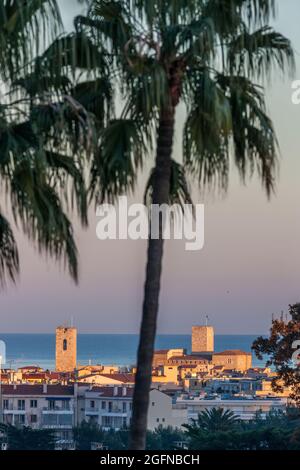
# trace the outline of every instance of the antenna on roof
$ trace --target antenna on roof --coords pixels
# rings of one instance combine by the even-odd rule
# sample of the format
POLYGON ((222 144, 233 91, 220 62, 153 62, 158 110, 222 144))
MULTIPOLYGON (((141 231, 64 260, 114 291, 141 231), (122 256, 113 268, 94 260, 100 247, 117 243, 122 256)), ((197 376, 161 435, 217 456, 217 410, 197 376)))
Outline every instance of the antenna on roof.
POLYGON ((207 314, 206 316, 205 319, 206 317, 205 323, 207 327, 208 325, 208 320, 209 318, 207 314))
POLYGON ((70 326, 73 327, 74 322, 74 318, 75 317, 71 316, 70 321, 70 326))

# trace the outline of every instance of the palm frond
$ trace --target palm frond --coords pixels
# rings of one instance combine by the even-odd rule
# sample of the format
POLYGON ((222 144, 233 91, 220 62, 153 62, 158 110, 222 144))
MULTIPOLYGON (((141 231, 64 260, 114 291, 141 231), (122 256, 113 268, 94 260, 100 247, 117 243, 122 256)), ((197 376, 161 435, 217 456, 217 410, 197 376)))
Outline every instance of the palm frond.
POLYGON ((15 282, 19 274, 19 258, 18 251, 15 239, 11 228, 9 223, 5 217, 0 213, 0 287, 3 288, 8 280, 15 282))
POLYGON ((90 38, 82 31, 61 36, 54 41, 52 43, 41 56, 40 61, 43 67, 54 74, 59 75, 66 68, 74 72, 79 70, 83 70, 87 72, 95 72, 96 70, 107 71, 108 64, 105 56, 101 51, 100 46, 94 44, 90 38))
POLYGON ((100 203, 104 200, 114 201, 115 197, 134 190, 138 170, 142 167, 143 159, 147 151, 143 132, 138 122, 130 119, 117 119, 110 122, 106 128, 101 132, 98 149, 93 159, 91 173, 91 184, 90 189, 91 197, 95 197, 100 203))
POLYGON ((187 94, 187 99, 191 104, 191 108, 188 114, 184 130, 183 148, 184 162, 188 169, 197 176, 200 185, 209 186, 217 184, 222 189, 226 189, 229 169, 229 153, 228 144, 232 126, 232 121, 230 104, 226 95, 221 88, 210 75, 209 71, 205 69, 194 77, 190 76, 190 87, 192 91, 192 96, 187 94))
POLYGON ((116 54, 124 50, 124 48, 133 35, 133 31, 129 12, 125 6, 125 2, 105 0, 97 1, 97 0, 92 3, 88 17, 78 16, 75 20, 75 26, 77 31, 87 31, 95 38, 106 46, 108 47, 109 52, 116 54))
POLYGON ((113 100, 114 92, 110 80, 104 76, 92 81, 82 81, 75 86, 72 91, 72 96, 90 113, 96 118, 98 126, 104 126, 105 124, 110 118, 114 110, 113 107, 113 100))
POLYGON ((33 130, 31 123, 27 121, 20 123, 10 123, 2 121, 0 136, 0 173, 3 177, 7 177, 11 176, 12 167, 14 163, 21 160, 26 154, 30 152, 32 148, 38 146, 38 140, 36 135, 33 130))
POLYGON ((278 143, 272 122, 266 112, 266 107, 264 98, 263 89, 254 85, 251 81, 246 78, 237 76, 227 76, 219 74, 218 79, 218 83, 229 96, 232 118, 232 132, 234 144, 234 151, 235 161, 243 181, 249 171, 251 175, 256 168, 269 197, 274 188, 275 174, 277 163, 277 151, 278 143))
POLYGON ((61 148, 61 142, 65 143, 66 148, 71 148, 74 154, 81 152, 83 154, 88 153, 94 144, 95 139, 94 132, 93 118, 89 114, 85 108, 70 95, 64 95, 61 101, 42 104, 37 104, 32 107, 30 114, 30 121, 44 141, 53 148, 61 148))
POLYGON ((66 205, 69 206, 69 199, 72 210, 76 204, 78 213, 83 226, 87 226, 87 197, 85 183, 83 175, 84 173, 82 162, 74 160, 74 158, 64 154, 52 151, 46 150, 45 155, 47 170, 49 181, 53 182, 53 185, 59 193, 62 189, 65 193, 65 197, 66 205), (72 192, 69 198, 68 191, 72 192))
POLYGON ((17 224, 20 222, 24 232, 33 242, 37 244, 39 251, 44 252, 57 260, 63 259, 69 270, 71 276, 76 282, 78 278, 77 249, 74 239, 72 225, 68 218, 64 212, 58 195, 54 188, 48 183, 44 172, 37 170, 38 166, 33 164, 27 159, 25 159, 17 165, 11 180, 11 195, 12 207, 14 218, 17 224))
MULTIPOLYGON (((185 204, 193 205, 192 199, 190 193, 189 187, 186 176, 184 166, 180 164, 174 160, 172 160, 170 180, 170 187, 169 204, 171 205, 176 204, 183 208, 185 204)), ((152 169, 149 178, 147 182, 145 191, 144 196, 144 204, 148 206, 152 203, 152 195, 154 179, 154 169, 152 169)))
POLYGON ((213 24, 214 30, 220 39, 222 40, 226 38, 234 36, 240 30, 243 25, 243 17, 241 7, 243 3, 243 0, 209 0, 203 3, 202 16, 205 18, 209 18, 213 24))
POLYGON ((46 93, 54 95, 63 93, 66 94, 70 92, 71 88, 71 81, 66 75, 58 74, 51 74, 44 70, 39 72, 36 68, 33 72, 29 73, 24 76, 17 79, 13 81, 11 89, 13 93, 20 89, 24 93, 25 97, 29 97, 31 99, 35 99, 39 98, 43 99, 46 93))
POLYGON ((168 92, 168 77, 162 65, 150 59, 142 63, 136 64, 136 68, 132 69, 126 73, 126 81, 122 86, 123 95, 126 101, 125 110, 129 111, 130 115, 137 119, 139 119, 147 125, 156 114, 168 104, 169 95, 168 92))
POLYGON ((290 42, 286 37, 275 31, 270 27, 266 26, 252 33, 245 31, 233 39, 228 46, 228 67, 232 74, 243 74, 249 76, 254 76, 258 78, 269 77, 272 71, 275 67, 280 71, 289 70, 293 72, 295 68, 294 53, 290 42))
POLYGON ((0 2, 0 58, 1 74, 4 78, 8 79, 16 76, 20 69, 28 64, 34 56, 40 53, 41 49, 46 43, 54 38, 61 27, 61 21, 59 11, 56 0, 4 0, 0 2))

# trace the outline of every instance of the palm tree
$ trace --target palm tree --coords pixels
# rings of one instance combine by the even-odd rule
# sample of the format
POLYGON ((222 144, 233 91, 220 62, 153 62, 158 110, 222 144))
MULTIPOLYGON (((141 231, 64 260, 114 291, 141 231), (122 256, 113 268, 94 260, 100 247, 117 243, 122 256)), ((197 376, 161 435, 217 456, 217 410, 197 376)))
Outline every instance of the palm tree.
POLYGON ((232 411, 221 408, 213 408, 209 410, 207 409, 199 413, 197 419, 192 419, 191 423, 182 425, 186 430, 186 435, 188 443, 190 449, 227 449, 238 448, 239 442, 238 438, 242 430, 240 427, 240 420, 232 411))
MULTIPOLYGON (((258 173, 266 193, 270 196, 274 188, 277 157, 277 141, 271 120, 266 111, 264 88, 256 83, 268 78, 275 65, 282 70, 291 69, 295 65, 290 41, 267 25, 275 13, 275 0, 178 0, 170 2, 163 0, 93 0, 87 16, 80 16, 75 19, 76 32, 58 39, 48 51, 48 62, 59 62, 62 67, 75 65, 83 50, 87 51, 86 68, 74 88, 74 98, 91 113, 95 113, 95 125, 97 132, 97 148, 92 160, 90 194, 97 202, 105 200, 114 201, 117 196, 133 191, 141 168, 145 160, 155 148, 156 158, 147 186, 146 199, 155 204, 165 204, 171 201, 190 202, 186 174, 190 173, 198 182, 201 188, 205 186, 227 189, 230 163, 236 166, 243 181, 254 172, 258 173), (185 106, 187 115, 183 128, 182 162, 174 162, 172 156, 176 111, 180 103, 185 106), (92 66, 94 54, 99 56, 92 66)), ((158 309, 164 243, 161 226, 158 239, 149 239, 148 246, 145 287, 133 406, 130 447, 134 449, 145 449, 147 414, 158 309)))
MULTIPOLYGON (((56 259, 63 259, 68 266, 71 275, 76 281, 78 276, 77 253, 71 223, 66 212, 75 202, 83 225, 87 223, 87 207, 81 155, 87 147, 89 123, 87 113, 68 94, 71 87, 69 81, 56 73, 54 69, 44 69, 39 56, 48 43, 55 38, 61 26, 59 12, 55 0, 18 0, 12 1, 4 0, 0 6, 0 75, 1 98, 0 107, 0 172, 2 196, 6 195, 15 221, 38 248, 56 259)), ((7 280, 15 281, 19 271, 19 254, 11 225, 0 209, 0 285, 5 285, 7 280)))
POLYGON ((239 419, 232 411, 221 408, 213 408, 209 410, 207 409, 199 413, 197 419, 192 419, 192 424, 183 425, 191 434, 193 430, 198 429, 208 432, 212 432, 232 430, 235 425, 239 423, 239 419))

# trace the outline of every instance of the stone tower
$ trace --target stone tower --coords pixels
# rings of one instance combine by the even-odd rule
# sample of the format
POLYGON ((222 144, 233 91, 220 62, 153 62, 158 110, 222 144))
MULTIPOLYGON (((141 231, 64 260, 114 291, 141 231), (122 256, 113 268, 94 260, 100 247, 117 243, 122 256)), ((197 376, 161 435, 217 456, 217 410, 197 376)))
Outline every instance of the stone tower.
POLYGON ((214 352, 214 330, 213 326, 204 326, 192 326, 192 354, 198 354, 202 353, 206 354, 210 354, 214 352))
POLYGON ((61 372, 68 371, 72 371, 76 368, 77 348, 77 329, 74 327, 68 327, 60 326, 56 328, 56 371, 61 372))

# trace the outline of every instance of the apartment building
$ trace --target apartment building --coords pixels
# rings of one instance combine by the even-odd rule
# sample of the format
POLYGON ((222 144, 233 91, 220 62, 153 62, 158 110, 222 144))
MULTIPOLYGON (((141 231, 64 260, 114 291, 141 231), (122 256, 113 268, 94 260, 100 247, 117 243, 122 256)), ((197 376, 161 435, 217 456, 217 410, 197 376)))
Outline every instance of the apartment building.
POLYGON ((104 387, 92 386, 88 388, 80 386, 78 394, 78 421, 94 422, 104 429, 118 429, 129 426, 132 412, 132 407, 133 387, 119 386, 110 386, 104 387))
POLYGON ((214 408, 220 408, 231 411, 239 418, 246 421, 254 419, 259 412, 263 418, 272 411, 285 411, 287 403, 287 399, 275 398, 261 399, 261 398, 241 396, 242 397, 234 397, 226 398, 218 396, 211 399, 210 398, 201 396, 193 397, 189 395, 185 395, 177 398, 174 407, 180 409, 187 409, 187 418, 189 422, 192 419, 197 419, 197 417, 200 412, 214 408))
POLYGON ((16 426, 29 426, 35 429, 49 429, 53 430, 57 439, 62 439, 67 440, 72 438, 72 429, 77 421, 77 397, 76 386, 50 385, 45 384, 41 385, 22 385, 2 385, 1 395, 2 401, 1 411, 3 423, 10 424, 16 426))
MULTIPOLYGON (((79 401, 79 421, 91 421, 96 423, 104 429, 118 429, 129 426, 131 421, 132 409, 133 387, 119 386, 111 387, 93 387, 89 389, 79 388, 78 403, 79 401)), ((151 389, 150 394, 148 417, 148 430, 155 430, 158 426, 166 427, 170 426, 175 427, 180 427, 183 423, 187 422, 187 413, 186 409, 180 410, 173 407, 173 401, 171 397, 165 393, 156 389, 151 389)))
MULTIPOLYGON (((3 384, 1 392, 1 402, 0 414, 4 423, 20 426, 29 426, 35 429, 52 429, 58 441, 72 442, 72 428, 84 421, 97 423, 103 429, 113 429, 117 430, 130 425, 132 413, 133 386, 127 385, 100 386, 84 384, 72 385, 31 385, 27 384, 9 385, 3 384)), ((219 395, 212 397, 202 395, 194 396, 189 393, 179 395, 176 391, 172 394, 153 388, 150 393, 148 416, 148 430, 154 430, 159 426, 166 427, 170 426, 179 428, 185 423, 197 418, 199 412, 216 408, 222 408, 231 411, 242 420, 253 420, 259 411, 264 418, 270 411, 286 409, 287 398, 247 396, 227 397, 219 395)))

